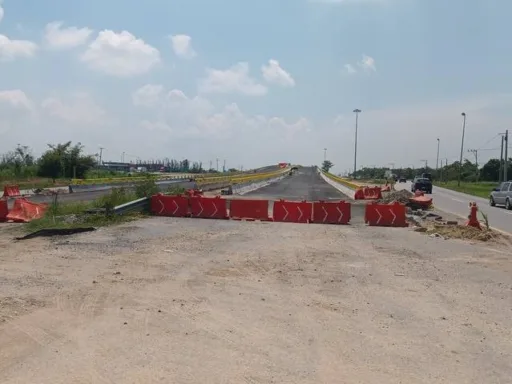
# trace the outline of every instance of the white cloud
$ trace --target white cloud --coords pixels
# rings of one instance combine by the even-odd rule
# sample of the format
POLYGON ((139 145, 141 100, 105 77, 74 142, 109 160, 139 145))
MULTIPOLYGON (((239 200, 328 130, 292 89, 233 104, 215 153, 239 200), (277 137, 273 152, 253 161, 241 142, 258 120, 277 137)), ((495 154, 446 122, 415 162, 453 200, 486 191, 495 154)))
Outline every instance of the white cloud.
POLYGON ((70 27, 63 28, 63 22, 59 21, 55 21, 47 24, 45 28, 44 39, 47 46, 54 49, 67 49, 76 47, 85 44, 89 39, 93 32, 92 29, 85 27, 84 28, 70 27))
POLYGON ((345 64, 344 66, 344 70, 347 74, 351 75, 356 73, 356 70, 353 65, 349 64, 345 64))
POLYGON ((261 69, 263 77, 268 83, 282 86, 287 87, 291 87, 295 86, 295 81, 291 75, 281 67, 279 61, 272 59, 270 59, 267 65, 262 65, 261 69))
POLYGON ((170 36, 171 43, 174 52, 178 57, 186 59, 191 59, 197 55, 192 47, 191 42, 191 37, 187 35, 181 34, 170 36))
POLYGON ((30 41, 24 40, 10 40, 7 36, 0 34, 0 61, 9 61, 13 60, 17 58, 26 58, 31 57, 34 55, 38 48, 36 44, 30 41))
POLYGON ((87 63, 91 69, 113 76, 126 77, 143 74, 148 72, 161 62, 160 53, 157 49, 126 31, 118 33, 111 30, 103 30, 98 35, 96 39, 90 43, 87 49, 81 58, 83 62, 87 63))
POLYGON ((152 107, 157 106, 160 102, 162 93, 165 88, 161 85, 147 84, 132 93, 132 101, 135 106, 141 106, 152 107))
POLYGON ((84 125, 82 124, 100 124, 102 125, 108 121, 107 113, 104 109, 97 105, 93 98, 89 95, 84 93, 76 93, 66 98, 64 102, 60 97, 48 97, 41 102, 41 109, 49 116, 61 120, 67 123, 84 125))
POLYGON ((199 81, 199 90, 203 93, 235 93, 253 96, 259 96, 267 94, 267 88, 249 75, 249 65, 245 62, 240 62, 225 70, 213 69, 207 69, 207 77, 199 81))
POLYGON ((359 66, 364 69, 363 70, 367 71, 371 71, 375 72, 376 70, 376 66, 375 59, 369 56, 365 55, 364 54, 360 63, 359 61, 359 66))
POLYGON ((18 89, 10 90, 0 91, 0 103, 5 103, 12 107, 16 108, 25 109, 29 110, 32 109, 32 102, 27 96, 24 92, 18 89))
POLYGON ((235 102, 216 109, 210 101, 199 96, 190 98, 180 90, 175 89, 163 94, 161 86, 147 85, 134 92, 134 104, 141 106, 158 106, 157 111, 151 111, 151 115, 144 119, 141 123, 142 128, 156 132, 165 132, 176 138, 188 138, 226 141, 240 139, 244 141, 251 141, 254 136, 262 137, 269 136, 261 144, 263 150, 268 144, 268 140, 278 141, 282 138, 293 138, 298 133, 310 131, 310 123, 305 119, 300 117, 297 121, 289 123, 278 117, 248 116, 243 113, 235 102), (140 95, 150 95, 142 103, 140 95), (159 99, 154 98, 156 94, 160 95, 159 99))

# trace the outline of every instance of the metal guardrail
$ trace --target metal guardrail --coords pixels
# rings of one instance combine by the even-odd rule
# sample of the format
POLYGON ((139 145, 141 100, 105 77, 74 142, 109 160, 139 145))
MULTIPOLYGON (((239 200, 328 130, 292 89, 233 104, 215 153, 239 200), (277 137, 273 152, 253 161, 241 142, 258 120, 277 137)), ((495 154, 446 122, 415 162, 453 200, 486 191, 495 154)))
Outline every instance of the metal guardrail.
POLYGON ((117 215, 121 215, 129 213, 137 212, 141 212, 145 210, 149 210, 150 199, 149 197, 145 197, 114 207, 112 212, 117 215))

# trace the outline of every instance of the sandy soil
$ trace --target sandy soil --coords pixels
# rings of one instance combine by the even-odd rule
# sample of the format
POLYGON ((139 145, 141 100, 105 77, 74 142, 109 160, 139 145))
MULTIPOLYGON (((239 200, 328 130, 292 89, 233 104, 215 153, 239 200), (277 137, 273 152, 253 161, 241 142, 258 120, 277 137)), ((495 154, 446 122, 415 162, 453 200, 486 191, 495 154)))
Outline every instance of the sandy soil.
POLYGON ((511 247, 430 238, 406 229, 221 221, 193 219, 152 218, 97 232, 53 240, 41 239, 12 243, 12 234, 0 229, 0 383, 349 383, 508 383, 512 375, 512 276, 511 247))

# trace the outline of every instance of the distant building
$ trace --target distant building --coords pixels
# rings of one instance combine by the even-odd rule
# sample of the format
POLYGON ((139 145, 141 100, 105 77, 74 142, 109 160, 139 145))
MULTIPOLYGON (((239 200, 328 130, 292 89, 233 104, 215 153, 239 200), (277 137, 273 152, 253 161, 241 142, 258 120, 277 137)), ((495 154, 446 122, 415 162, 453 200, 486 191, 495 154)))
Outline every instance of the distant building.
POLYGON ((115 162, 103 162, 101 168, 106 170, 115 171, 129 172, 131 167, 132 169, 134 165, 129 163, 115 162))

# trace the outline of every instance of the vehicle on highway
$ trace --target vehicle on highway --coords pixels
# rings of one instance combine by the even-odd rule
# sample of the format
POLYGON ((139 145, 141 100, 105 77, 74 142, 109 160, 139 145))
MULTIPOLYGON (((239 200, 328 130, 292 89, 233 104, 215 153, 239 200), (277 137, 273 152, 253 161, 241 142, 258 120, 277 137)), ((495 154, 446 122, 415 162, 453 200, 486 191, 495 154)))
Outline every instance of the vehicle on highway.
POLYGON ((431 173, 424 173, 420 176, 423 178, 425 178, 431 181, 432 181, 432 177, 431 173))
POLYGON ((404 177, 399 177, 398 182, 401 183, 406 183, 407 181, 408 180, 404 177))
POLYGON ((432 194, 432 182, 427 178, 419 177, 415 177, 412 183, 411 188, 411 192, 415 192, 415 191, 419 190, 428 194, 432 194))
POLYGON ((507 210, 512 210, 512 180, 507 182, 503 182, 500 186, 495 188, 490 194, 489 199, 489 203, 491 206, 500 205, 504 205, 507 210))

